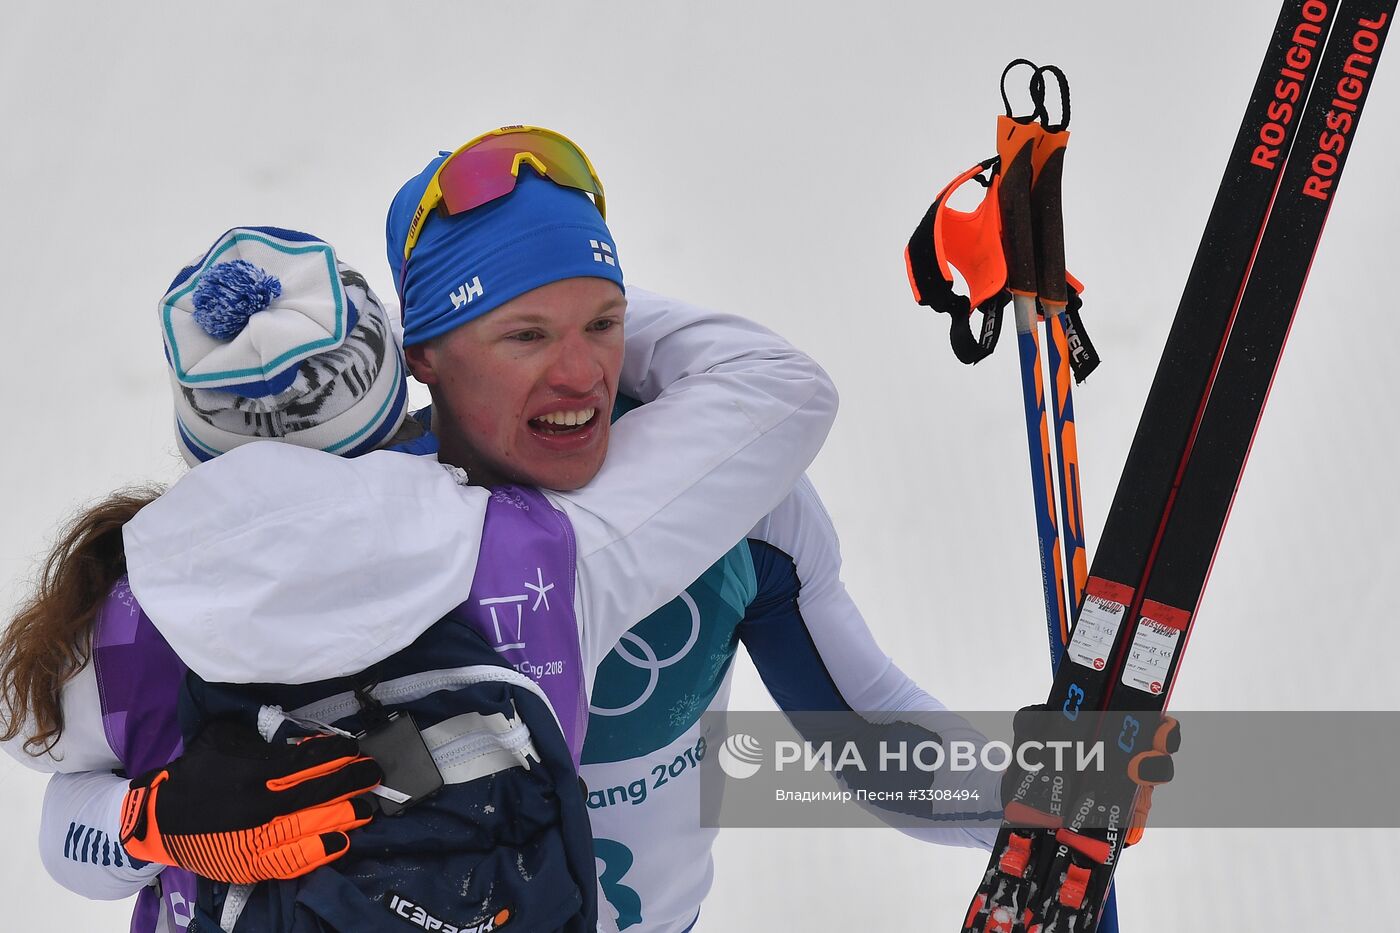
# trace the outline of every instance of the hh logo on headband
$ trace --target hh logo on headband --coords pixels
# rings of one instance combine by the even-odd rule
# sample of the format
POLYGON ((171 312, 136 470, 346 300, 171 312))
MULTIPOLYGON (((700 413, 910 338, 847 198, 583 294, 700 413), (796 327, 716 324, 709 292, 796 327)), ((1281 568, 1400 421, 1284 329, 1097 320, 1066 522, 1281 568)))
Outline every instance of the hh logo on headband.
POLYGON ((474 276, 469 282, 465 283, 457 290, 449 294, 455 311, 469 305, 475 298, 484 296, 484 289, 480 282, 479 277, 474 276))
POLYGON ((616 263, 612 246, 608 243, 597 240, 590 240, 590 244, 593 250, 593 258, 595 262, 604 263, 615 267, 616 263))

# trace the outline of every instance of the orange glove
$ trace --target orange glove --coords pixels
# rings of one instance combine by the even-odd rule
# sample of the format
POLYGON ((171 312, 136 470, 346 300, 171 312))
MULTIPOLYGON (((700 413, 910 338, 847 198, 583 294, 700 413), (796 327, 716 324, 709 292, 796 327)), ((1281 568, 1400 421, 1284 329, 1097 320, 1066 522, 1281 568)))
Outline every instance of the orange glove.
POLYGON ((241 884, 298 877, 345 854, 349 844, 346 831, 369 823, 374 808, 360 796, 378 784, 382 774, 374 760, 359 755, 356 741, 337 735, 312 737, 297 744, 268 744, 253 730, 225 720, 209 725, 179 759, 134 779, 123 803, 120 839, 126 851, 137 859, 182 867, 212 880, 241 884))

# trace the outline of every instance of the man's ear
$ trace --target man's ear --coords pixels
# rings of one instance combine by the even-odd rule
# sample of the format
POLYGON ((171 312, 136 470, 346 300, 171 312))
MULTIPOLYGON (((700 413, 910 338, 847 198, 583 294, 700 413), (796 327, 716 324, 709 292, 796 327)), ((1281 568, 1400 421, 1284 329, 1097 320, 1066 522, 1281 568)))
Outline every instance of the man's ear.
POLYGON ((423 343, 404 348, 405 359, 412 374, 417 381, 425 385, 432 386, 437 384, 440 380, 435 365, 435 355, 432 351, 430 343, 423 343))

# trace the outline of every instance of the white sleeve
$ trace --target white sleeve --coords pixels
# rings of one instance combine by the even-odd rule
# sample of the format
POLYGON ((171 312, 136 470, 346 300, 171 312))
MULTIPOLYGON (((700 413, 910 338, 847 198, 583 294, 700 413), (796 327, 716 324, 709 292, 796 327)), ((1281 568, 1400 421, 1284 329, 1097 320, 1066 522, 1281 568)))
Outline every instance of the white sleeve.
POLYGON ((40 825, 39 845, 41 861, 51 877, 65 888, 89 899, 113 900, 133 896, 165 867, 154 862, 135 866, 118 843, 121 805, 128 786, 128 781, 109 772, 90 772, 78 774, 56 774, 49 781, 45 793, 40 825))
POLYGON ((629 287, 627 328, 629 349, 621 382, 648 403, 624 415, 613 427, 607 460, 596 478, 580 490, 549 495, 571 520, 577 539, 582 657, 590 688, 594 670, 625 631, 683 590, 785 496, 820 448, 835 416, 837 397, 829 378, 815 362, 769 330, 753 323, 629 287))
POLYGON ((108 743, 102 721, 102 711, 94 664, 90 662, 64 685, 61 700, 64 722, 64 729, 58 742, 47 752, 37 756, 31 755, 22 747, 30 729, 22 730, 21 735, 4 743, 5 750, 17 761, 36 771, 69 773, 92 771, 110 771, 123 767, 108 743))
POLYGON ((380 450, 351 460, 283 443, 258 442, 244 445, 193 469, 123 527, 130 587, 145 612, 184 663, 207 681, 304 683, 355 673, 403 648, 470 594, 488 491, 459 485, 452 473, 430 458, 380 450))
MULTIPOLYGON (((755 527, 749 537, 767 543, 791 560, 796 573, 797 605, 792 631, 785 631, 765 649, 746 636, 745 644, 767 686, 782 706, 785 697, 800 698, 835 689, 839 703, 877 723, 905 720, 936 731, 944 741, 967 740, 979 745, 987 741, 979 731, 914 682, 882 651, 841 579, 841 557, 837 533, 811 482, 804 477, 789 497, 755 527), (813 650, 804 652, 791 642, 804 636, 796 627, 802 626, 813 650)), ((900 828, 908 834, 925 841, 991 849, 996 829, 900 828)), ((962 775, 965 786, 978 792, 981 810, 999 810, 999 773, 980 770, 962 775)))

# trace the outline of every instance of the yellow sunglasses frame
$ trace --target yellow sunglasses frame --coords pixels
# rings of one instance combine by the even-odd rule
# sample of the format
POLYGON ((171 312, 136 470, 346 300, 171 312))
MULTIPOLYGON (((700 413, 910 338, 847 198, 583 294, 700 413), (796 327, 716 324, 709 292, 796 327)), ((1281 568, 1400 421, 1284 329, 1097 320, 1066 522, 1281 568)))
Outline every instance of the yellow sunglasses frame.
MULTIPOLYGON (((405 239, 403 259, 406 263, 421 234, 426 218, 443 200, 440 178, 443 169, 454 157, 491 137, 516 134, 539 134, 560 140, 569 145, 582 159, 596 190, 590 192, 601 216, 606 217, 605 202, 602 183, 589 158, 579 146, 561 133, 542 127, 527 125, 513 125, 500 128, 478 135, 454 151, 444 159, 432 176, 415 211, 405 239)), ((548 177, 549 171, 539 158, 528 150, 516 153, 511 170, 512 176, 517 177, 521 164, 527 163, 541 175, 548 177)))

